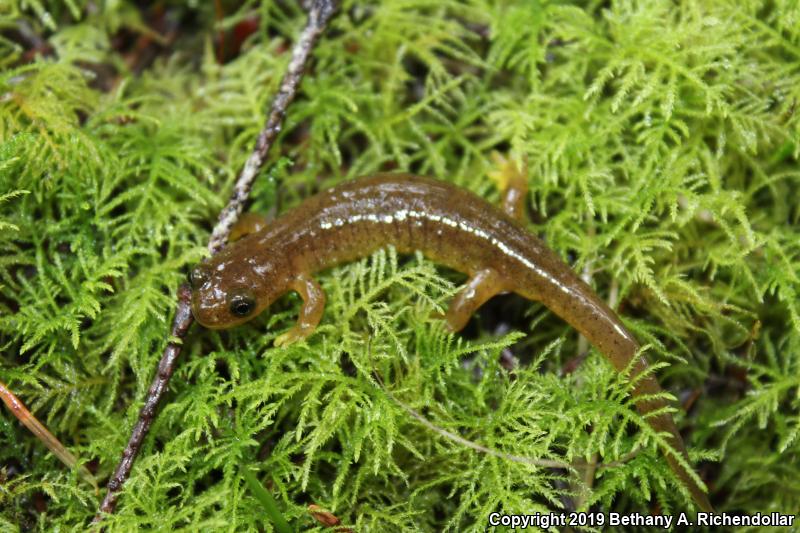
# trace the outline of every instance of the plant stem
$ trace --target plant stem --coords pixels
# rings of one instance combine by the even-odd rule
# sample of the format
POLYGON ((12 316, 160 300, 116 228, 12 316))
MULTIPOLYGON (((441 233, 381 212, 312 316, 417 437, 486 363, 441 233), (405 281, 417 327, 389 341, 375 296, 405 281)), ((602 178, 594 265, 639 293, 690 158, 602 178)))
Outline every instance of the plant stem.
POLYGON ((243 476, 248 486, 256 498, 261 502, 276 530, 280 533, 292 533, 294 531, 280 512, 278 508, 277 503, 272 496, 249 470, 245 465, 241 470, 243 476))

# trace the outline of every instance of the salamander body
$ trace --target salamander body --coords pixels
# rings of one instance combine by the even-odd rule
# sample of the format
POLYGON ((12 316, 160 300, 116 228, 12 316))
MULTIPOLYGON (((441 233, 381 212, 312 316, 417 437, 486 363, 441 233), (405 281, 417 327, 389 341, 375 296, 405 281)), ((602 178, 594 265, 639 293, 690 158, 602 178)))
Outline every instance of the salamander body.
MULTIPOLYGON (((248 234, 191 271, 193 316, 208 328, 229 328, 253 318, 286 292, 296 290, 304 300, 296 326, 276 339, 278 346, 296 341, 311 334, 322 317, 325 298, 322 289, 311 276, 315 272, 362 257, 390 244, 401 252, 421 251, 426 257, 469 275, 467 283, 451 303, 445 319, 450 330, 459 331, 481 304, 499 292, 510 291, 541 302, 581 333, 620 371, 631 368, 637 407, 654 429, 667 434, 667 442, 689 462, 682 439, 669 413, 649 414, 666 406, 663 400, 637 398, 662 392, 652 373, 640 376, 647 368, 647 360, 637 355, 639 345, 617 316, 555 253, 525 228, 522 220, 528 179, 509 164, 504 171, 509 183, 505 193, 503 209, 493 206, 475 194, 442 181, 406 174, 381 174, 349 181, 317 194, 266 225, 245 229, 248 234)), ((696 479, 672 453, 665 453, 670 466, 686 486, 700 510, 711 511, 711 505, 696 479)))

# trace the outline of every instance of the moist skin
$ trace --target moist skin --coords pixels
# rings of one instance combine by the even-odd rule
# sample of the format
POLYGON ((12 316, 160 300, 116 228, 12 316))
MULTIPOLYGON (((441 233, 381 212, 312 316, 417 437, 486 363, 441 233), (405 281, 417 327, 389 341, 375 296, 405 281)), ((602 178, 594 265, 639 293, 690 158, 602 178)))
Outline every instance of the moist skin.
MULTIPOLYGON (((639 412, 644 416, 668 406, 664 400, 640 398, 662 392, 652 373, 639 377, 647 368, 647 360, 637 355, 640 345, 615 314, 554 252, 526 229, 522 220, 528 179, 508 164, 504 171, 508 182, 502 209, 491 205, 475 194, 442 181, 408 174, 380 174, 349 181, 313 196, 267 225, 248 217, 235 231, 246 235, 192 271, 194 317, 204 326, 215 329, 232 327, 253 318, 283 294, 294 289, 304 299, 297 324, 275 340, 280 346, 305 338, 314 331, 324 311, 325 294, 311 275, 321 270, 368 255, 389 245, 404 253, 418 251, 437 262, 467 274, 470 278, 451 303, 445 319, 452 332, 460 330, 479 306, 498 292, 513 291, 528 299, 541 302, 586 337, 620 372, 630 367, 632 379, 637 379, 633 392, 639 412)), ((704 491, 694 477, 668 449, 664 454, 673 471, 680 478, 701 510, 713 510, 704 491)), ((646 420, 656 430, 666 434, 667 443, 689 464, 684 444, 670 413, 651 415, 646 420)))

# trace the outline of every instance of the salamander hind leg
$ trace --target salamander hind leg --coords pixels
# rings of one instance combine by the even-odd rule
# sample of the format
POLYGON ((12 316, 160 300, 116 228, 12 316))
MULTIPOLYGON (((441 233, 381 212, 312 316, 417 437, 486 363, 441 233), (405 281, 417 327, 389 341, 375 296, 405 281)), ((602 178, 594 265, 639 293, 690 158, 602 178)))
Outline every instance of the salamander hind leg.
POLYGON ((259 231, 268 225, 268 219, 260 214, 247 212, 249 213, 243 213, 238 220, 232 227, 228 240, 229 242, 233 242, 242 238, 248 235, 259 231))
POLYGON ((467 323, 472 315, 482 304, 495 295, 506 290, 499 275, 493 269, 485 269, 477 272, 470 278, 462 289, 456 295, 451 302, 445 317, 448 329, 453 332, 460 331, 467 323))
POLYGON ((275 338, 275 345, 280 347, 304 339, 313 333, 320 321, 324 311, 325 301, 325 295, 322 289, 314 279, 305 274, 300 274, 290 287, 301 295, 303 302, 297 322, 290 330, 275 338))
POLYGON ((503 192, 502 209, 510 216, 520 221, 524 221, 525 209, 525 204, 528 192, 528 179, 526 166, 521 169, 513 160, 507 159, 495 151, 492 156, 497 168, 496 170, 489 173, 489 175, 503 192))

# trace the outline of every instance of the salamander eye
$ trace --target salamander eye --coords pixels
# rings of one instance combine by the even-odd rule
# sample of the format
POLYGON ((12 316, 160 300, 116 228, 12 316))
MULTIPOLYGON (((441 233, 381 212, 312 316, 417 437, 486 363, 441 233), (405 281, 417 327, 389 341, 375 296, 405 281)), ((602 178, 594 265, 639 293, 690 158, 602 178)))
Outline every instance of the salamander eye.
POLYGON ((189 276, 189 280, 191 285, 193 289, 197 289, 207 282, 210 276, 208 269, 205 265, 200 264, 195 267, 190 271, 189 276))
POLYGON ((238 317, 246 317, 252 313, 256 306, 255 297, 254 299, 250 293, 238 293, 231 296, 229 300, 229 309, 232 314, 238 317))

